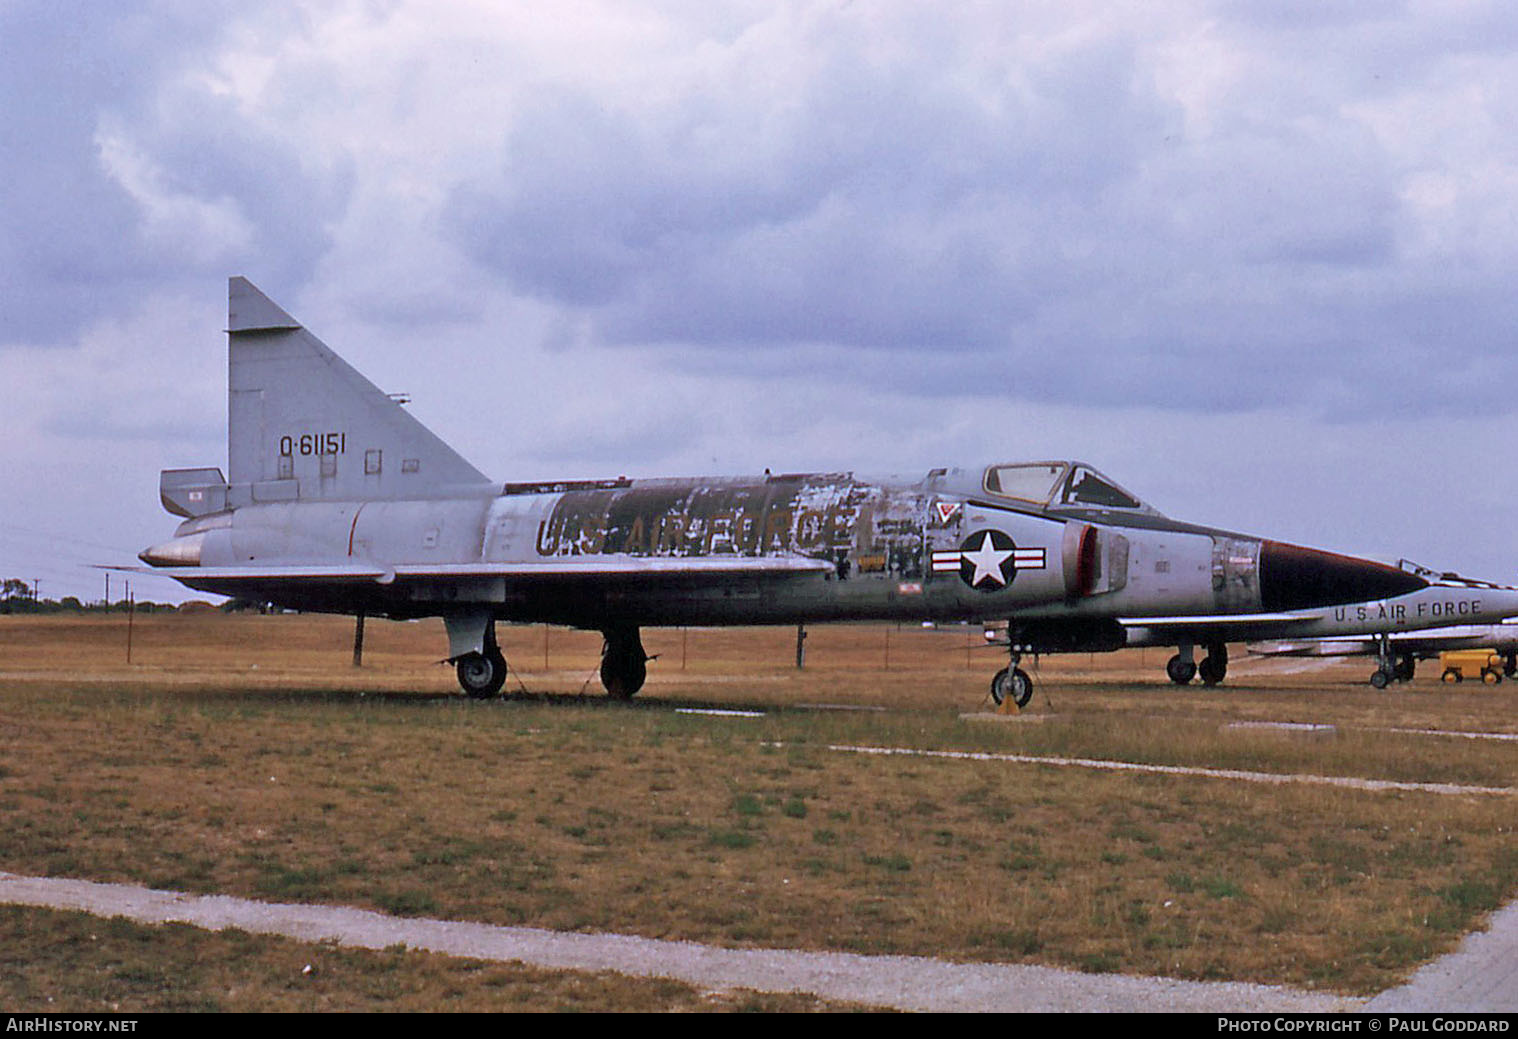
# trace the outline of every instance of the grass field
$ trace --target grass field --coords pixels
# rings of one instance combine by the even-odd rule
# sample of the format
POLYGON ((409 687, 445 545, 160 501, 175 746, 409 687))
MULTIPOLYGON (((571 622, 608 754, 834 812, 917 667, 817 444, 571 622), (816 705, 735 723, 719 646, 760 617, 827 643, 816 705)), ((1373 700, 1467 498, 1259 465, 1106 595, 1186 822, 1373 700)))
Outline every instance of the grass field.
MULTIPOLYGON (((1017 719, 986 720, 986 684, 1003 659, 972 632, 869 626, 808 629, 806 670, 794 668, 794 629, 647 631, 651 680, 631 704, 608 702, 593 679, 600 636, 538 626, 502 629, 513 671, 504 700, 476 704, 457 694, 440 622, 368 622, 363 668, 351 667, 351 619, 205 613, 136 617, 128 655, 125 618, 0 617, 0 870, 569 930, 602 930, 730 945, 900 953, 1190 978, 1248 980, 1363 995, 1384 989, 1454 944, 1518 889, 1515 795, 1372 790, 959 758, 864 755, 835 746, 984 752, 1506 789, 1518 787, 1515 743, 1427 732, 1515 733, 1513 686, 1441 686, 1435 672, 1380 694, 1365 684, 1369 663, 1251 661, 1238 650, 1227 687, 1176 689, 1162 678, 1163 651, 1044 659, 1033 704, 1017 719), (686 709, 761 709, 763 717, 686 713, 686 709)), ((146 1007, 164 991, 154 964, 185 956, 221 965, 170 1005, 309 1009, 310 988, 264 984, 275 942, 154 928, 117 935, 90 918, 15 909, 0 916, 5 948, 52 948, 0 974, 0 1005, 30 1009, 146 1007), (123 982, 80 944, 80 928, 110 942, 123 982)), ((342 970, 371 977, 364 1006, 495 1008, 511 1002, 507 968, 341 953, 342 970)), ((686 989, 568 975, 527 1007, 728 1008, 686 989)), ((765 1009, 812 1006, 751 995, 765 1009)))

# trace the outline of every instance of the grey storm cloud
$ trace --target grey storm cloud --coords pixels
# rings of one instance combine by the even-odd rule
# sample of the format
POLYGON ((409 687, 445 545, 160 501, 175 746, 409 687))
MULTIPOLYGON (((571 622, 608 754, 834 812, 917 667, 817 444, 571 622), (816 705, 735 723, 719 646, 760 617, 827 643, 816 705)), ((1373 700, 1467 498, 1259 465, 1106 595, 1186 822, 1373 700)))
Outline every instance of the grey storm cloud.
POLYGON ((54 344, 66 342, 92 319, 119 311, 136 294, 168 284, 195 284, 225 276, 232 250, 195 233, 194 225, 156 229, 142 190, 159 193, 183 209, 211 208, 231 215, 248 234, 238 250, 291 282, 305 279, 327 245, 328 227, 344 195, 344 173, 304 169, 290 143, 253 122, 228 99, 219 99, 185 77, 229 23, 230 4, 156 4, 136 8, 73 2, 23 2, 0 6, 0 140, 4 144, 5 204, 0 209, 0 343, 54 344), (137 185, 112 166, 114 149, 139 176, 137 185))
POLYGON ((1512 408, 1503 388, 1518 372, 1506 343, 1514 314, 1507 274, 1516 243, 1495 131, 1518 101, 1459 69, 1476 60, 1501 71, 1514 36, 1493 7, 1416 20, 1371 3, 1311 4, 1291 11, 1218 3, 1165 29, 1118 18, 1038 24, 1019 6, 929 17, 906 8, 812 5, 721 19, 717 30, 693 13, 661 21, 669 59, 642 73, 579 77, 529 70, 510 35, 470 47, 482 65, 512 70, 490 160, 467 150, 427 171, 423 197, 374 157, 416 163, 422 145, 375 148, 399 113, 431 111, 416 127, 452 125, 423 82, 368 96, 346 124, 344 94, 363 86, 364 51, 331 48, 385 30, 392 7, 373 7, 344 33, 322 26, 342 12, 319 5, 278 13, 167 3, 124 9, 16 2, 0 9, 7 205, 0 209, 0 343, 63 343, 94 318, 118 312, 148 286, 188 292, 244 269, 269 286, 302 286, 336 256, 403 257, 419 245, 457 252, 467 276, 375 281, 367 313, 400 324, 479 316, 478 286, 543 303, 599 345, 677 347, 686 363, 764 374, 801 348, 824 367, 832 354, 871 358, 854 376, 928 395, 965 393, 968 369, 979 392, 1078 404, 1134 403, 1205 411, 1300 404, 1327 416, 1405 405, 1512 408), (275 70, 261 86, 224 89, 227 58, 275 70), (344 226, 361 191, 367 217, 344 226))
POLYGON ((56 493, 57 472, 95 488, 131 551, 163 533, 152 472, 221 459, 226 276, 244 273, 378 381, 415 394, 417 411, 490 471, 536 475, 895 465, 1082 452, 1167 508, 1219 507, 1206 521, 1310 539, 1330 514, 1347 550, 1368 537, 1493 575, 1510 571, 1502 481, 1443 479, 1477 444, 1502 443, 1517 422, 1514 271, 1518 242, 1518 23, 1505 0, 1406 5, 1369 0, 1180 0, 1164 5, 798 0, 728 4, 581 0, 556 6, 372 0, 253 5, 217 0, 0 0, 0 367, 10 393, 3 466, 16 475, 5 509, 38 529, 99 524, 56 493))
MULTIPOLYGON (((864 349, 902 355, 873 370, 931 393, 964 392, 967 365, 995 392, 1090 404, 1137 403, 1203 410, 1302 404, 1323 414, 1396 406, 1512 408, 1503 387, 1518 371, 1503 344, 1512 304, 1502 281, 1478 270, 1458 278, 1464 245, 1420 251, 1406 197, 1408 171, 1351 105, 1321 102, 1346 77, 1378 99, 1373 58, 1354 50, 1357 40, 1388 59, 1403 57, 1413 40, 1384 26, 1378 8, 1340 4, 1325 13, 1344 59, 1295 69, 1275 66, 1304 27, 1246 24, 1267 71, 1240 78, 1211 126, 1192 125, 1135 41, 1120 34, 986 65, 965 59, 973 37, 945 35, 882 60, 866 34, 807 41, 823 51, 800 82, 766 96, 735 71, 652 102, 559 85, 530 94, 503 141, 499 167, 460 182, 444 207, 444 226, 466 255, 518 291, 588 315, 603 342, 679 344, 688 355, 716 352, 729 364, 762 368, 776 347, 864 349), (1420 387, 1389 364, 1428 373, 1420 387)), ((1400 68, 1433 76, 1428 55, 1400 68)))
POLYGON ((1132 54, 1107 44, 1063 60, 1042 85, 1003 79, 959 84, 945 74, 955 56, 929 51, 884 67, 837 43, 799 88, 780 96, 755 96, 746 83, 712 83, 739 96, 683 95, 661 107, 626 109, 559 88, 532 98, 505 142, 503 168, 457 188, 448 211, 450 226, 469 256, 509 277, 522 291, 599 311, 603 334, 616 342, 681 341, 721 346, 823 341, 847 345, 952 350, 1003 343, 1007 325, 1028 317, 1042 295, 1052 234, 1069 220, 1077 238, 1093 234, 1083 202, 1121 183, 1141 154, 1141 139, 1161 139, 1177 118, 1161 99, 1130 90, 1122 77, 1094 71, 1133 68, 1132 54))

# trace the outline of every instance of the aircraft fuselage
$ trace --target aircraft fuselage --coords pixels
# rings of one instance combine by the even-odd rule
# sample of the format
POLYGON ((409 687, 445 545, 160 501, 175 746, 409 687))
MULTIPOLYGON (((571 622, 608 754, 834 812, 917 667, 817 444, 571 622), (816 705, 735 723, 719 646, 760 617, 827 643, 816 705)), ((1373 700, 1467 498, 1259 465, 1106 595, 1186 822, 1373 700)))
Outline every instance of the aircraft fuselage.
MULTIPOLYGON (((1329 561, 1341 558, 1236 534, 1147 519, 1141 526, 1122 525, 1110 514, 1065 515, 968 492, 949 471, 914 482, 871 481, 840 474, 506 485, 499 495, 412 500, 255 502, 183 523, 176 538, 186 583, 206 591, 263 598, 291 608, 404 617, 483 609, 496 619, 585 626, 785 623, 832 620, 1082 619, 1191 613, 1234 614, 1270 609, 1293 589, 1272 587, 1272 573, 1305 552, 1329 561), (314 581, 309 568, 338 563, 354 572, 314 581), (805 561, 805 571, 769 566, 780 561, 805 561), (299 582, 282 580, 284 568, 302 570, 299 582)), ((1398 579, 1390 567, 1366 571, 1356 560, 1355 581, 1398 579)), ((144 554, 150 562, 169 562, 167 545, 144 554)), ((1346 601, 1365 594, 1357 584, 1341 592, 1346 601)))

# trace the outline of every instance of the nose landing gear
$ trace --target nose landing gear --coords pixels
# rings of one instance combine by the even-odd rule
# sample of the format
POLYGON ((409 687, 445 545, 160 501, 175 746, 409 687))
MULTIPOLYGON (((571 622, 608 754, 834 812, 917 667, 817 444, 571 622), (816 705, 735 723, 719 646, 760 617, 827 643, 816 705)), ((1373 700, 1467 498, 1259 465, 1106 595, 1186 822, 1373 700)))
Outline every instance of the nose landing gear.
POLYGON ((999 671, 991 681, 990 695, 994 703, 1000 706, 1009 699, 1019 708, 1025 707, 1031 700, 1033 693, 1033 682, 1029 675, 1018 666, 1020 654, 1012 653, 1012 665, 999 671))

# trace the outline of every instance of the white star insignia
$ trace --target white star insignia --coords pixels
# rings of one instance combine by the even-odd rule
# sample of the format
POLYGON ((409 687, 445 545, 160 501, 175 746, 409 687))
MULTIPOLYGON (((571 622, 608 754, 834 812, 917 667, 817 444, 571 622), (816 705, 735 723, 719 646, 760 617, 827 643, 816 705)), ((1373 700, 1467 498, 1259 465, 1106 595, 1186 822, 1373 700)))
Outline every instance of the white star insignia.
POLYGON ((990 577, 1002 586, 1007 583, 1002 571, 1002 563, 1014 554, 1011 549, 1002 550, 995 548, 989 530, 984 536, 979 548, 972 552, 967 550, 962 552, 963 559, 973 564, 975 569, 970 583, 972 587, 978 586, 984 578, 990 577))

